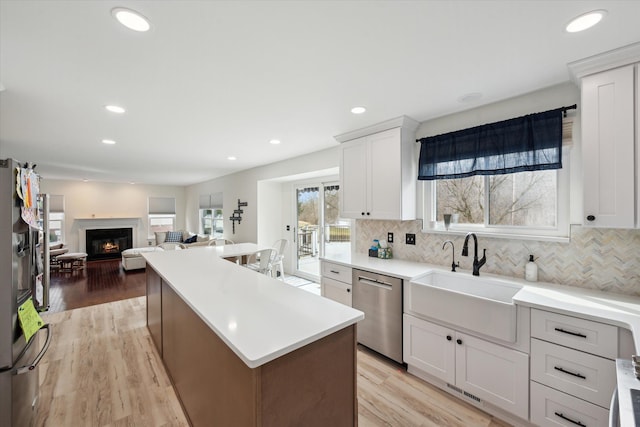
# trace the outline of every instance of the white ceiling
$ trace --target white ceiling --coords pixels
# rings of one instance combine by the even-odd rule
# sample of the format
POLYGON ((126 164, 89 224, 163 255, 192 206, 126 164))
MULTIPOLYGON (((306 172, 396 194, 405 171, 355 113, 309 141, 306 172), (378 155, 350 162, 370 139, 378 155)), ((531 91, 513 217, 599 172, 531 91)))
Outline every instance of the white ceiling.
POLYGON ((0 0, 0 80, 7 90, 0 92, 0 156, 38 163, 38 172, 50 178, 185 185, 334 146, 333 136, 403 115, 422 121, 543 88, 569 80, 566 63, 640 40, 640 1, 541 1, 222 1, 0 0), (135 9, 151 20, 152 31, 138 34, 119 25, 110 12, 116 5, 135 9), (565 23, 580 14, 601 7, 609 13, 598 26, 577 35, 564 32, 565 23), (123 116, 104 111, 104 104, 119 104, 128 110, 123 116), (473 103, 459 103, 460 96, 479 91, 484 97, 473 103), (364 105, 369 110, 359 117, 350 113, 350 107, 364 105), (106 138, 118 141, 110 147, 99 142, 106 138), (278 147, 268 143, 273 137, 283 141, 278 147))

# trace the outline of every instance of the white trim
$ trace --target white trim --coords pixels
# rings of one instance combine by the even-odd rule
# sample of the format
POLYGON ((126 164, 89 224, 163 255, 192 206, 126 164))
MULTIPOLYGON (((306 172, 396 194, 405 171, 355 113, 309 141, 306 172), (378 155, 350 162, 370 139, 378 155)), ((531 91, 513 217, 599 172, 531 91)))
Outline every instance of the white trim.
POLYGON ((79 252, 86 253, 86 230, 101 229, 128 228, 132 228, 132 243, 133 247, 136 247, 138 240, 138 231, 141 219, 139 218, 76 218, 75 221, 77 225, 79 233, 79 238, 78 242, 79 246, 79 252))
POLYGON ((400 127, 404 130, 410 131, 410 133, 415 131, 421 123, 407 116, 400 116, 400 117, 393 119, 367 127, 341 134, 333 137, 339 142, 342 143, 365 136, 370 135, 391 129, 400 127))
MULTIPOLYGON (((447 231, 434 220, 435 194, 433 187, 436 181, 424 182, 423 187, 423 204, 418 209, 422 211, 423 225, 422 229, 423 233, 464 235, 470 231, 482 236, 500 238, 559 242, 570 242, 570 203, 569 199, 570 191, 570 176, 569 147, 563 147, 563 168, 557 170, 556 213, 556 227, 528 227, 486 227, 482 224, 475 225, 471 224, 459 225, 452 224, 447 231)), ((489 210, 485 209, 485 217, 489 210)), ((485 218, 485 225, 489 220, 485 218)), ((488 206, 487 200, 484 206, 488 206)), ((485 198, 488 196, 485 191, 485 198)))
POLYGON ((581 85, 581 79, 587 75, 596 73, 623 66, 635 63, 640 62, 640 42, 636 42, 628 45, 575 61, 571 62, 567 65, 572 80, 579 86, 581 85))

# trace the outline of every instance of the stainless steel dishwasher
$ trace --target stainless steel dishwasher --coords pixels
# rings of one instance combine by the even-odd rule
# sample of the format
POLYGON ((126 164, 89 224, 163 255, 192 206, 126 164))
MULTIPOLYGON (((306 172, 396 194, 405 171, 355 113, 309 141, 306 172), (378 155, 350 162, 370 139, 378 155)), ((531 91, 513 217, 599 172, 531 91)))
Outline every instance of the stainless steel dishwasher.
POLYGON ((364 312, 365 319, 357 324, 357 338, 358 342, 378 352, 399 363, 403 363, 402 352, 402 279, 361 270, 353 269, 352 274, 353 299, 352 303, 353 307, 364 312))

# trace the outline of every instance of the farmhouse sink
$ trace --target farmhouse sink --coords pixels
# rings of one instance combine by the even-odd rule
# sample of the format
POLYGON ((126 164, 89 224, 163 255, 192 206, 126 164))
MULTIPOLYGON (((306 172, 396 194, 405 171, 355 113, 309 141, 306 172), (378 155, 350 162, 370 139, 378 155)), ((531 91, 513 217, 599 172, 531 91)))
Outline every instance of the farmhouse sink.
POLYGON ((451 325, 455 327, 462 328, 504 341, 511 342, 516 342, 517 308, 513 301, 513 296, 523 287, 518 283, 491 277, 479 277, 460 272, 432 271, 415 279, 406 286, 404 295, 405 311, 424 317, 428 317, 451 325))

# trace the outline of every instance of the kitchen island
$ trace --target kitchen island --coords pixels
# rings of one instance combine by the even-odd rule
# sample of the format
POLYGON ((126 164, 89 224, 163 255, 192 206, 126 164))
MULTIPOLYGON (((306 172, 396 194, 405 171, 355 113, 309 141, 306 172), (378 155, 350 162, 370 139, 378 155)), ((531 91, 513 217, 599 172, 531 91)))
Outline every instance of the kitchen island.
POLYGON ((323 425, 357 426, 356 365, 356 323, 364 317, 362 312, 296 288, 219 258, 213 246, 180 251, 169 251, 144 254, 147 264, 147 325, 183 407, 192 425, 251 426, 323 425))

